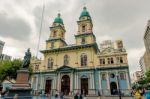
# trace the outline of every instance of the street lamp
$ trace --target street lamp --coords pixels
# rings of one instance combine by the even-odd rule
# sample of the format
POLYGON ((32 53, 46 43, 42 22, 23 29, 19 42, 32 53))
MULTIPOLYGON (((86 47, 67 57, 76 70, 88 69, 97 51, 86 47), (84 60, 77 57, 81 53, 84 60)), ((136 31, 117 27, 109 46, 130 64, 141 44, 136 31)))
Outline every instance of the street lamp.
POLYGON ((121 99, 121 94, 120 87, 119 78, 119 74, 116 74, 118 86, 118 93, 119 99, 121 99))

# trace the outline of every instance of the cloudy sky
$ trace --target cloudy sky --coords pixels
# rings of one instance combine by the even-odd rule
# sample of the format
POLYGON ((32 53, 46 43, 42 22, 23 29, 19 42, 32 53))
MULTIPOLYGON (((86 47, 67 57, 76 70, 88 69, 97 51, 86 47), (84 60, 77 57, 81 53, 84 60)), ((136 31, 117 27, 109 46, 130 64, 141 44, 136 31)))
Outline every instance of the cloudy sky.
MULTIPOLYGON (((98 45, 101 41, 111 39, 109 40, 122 39, 125 47, 127 49, 130 68, 130 71, 133 72, 139 68, 139 59, 143 54, 145 50, 143 41, 143 37, 147 22, 150 18, 150 0, 0 0, 0 40, 4 41, 5 45, 3 53, 13 56, 15 58, 22 58, 27 48, 31 48, 32 54, 36 56, 37 48, 37 44, 39 36, 40 24, 43 2, 45 5, 45 9, 44 18, 41 37, 40 45, 40 49, 45 49, 45 41, 49 36, 49 27, 51 26, 54 19, 57 15, 58 11, 60 10, 65 26, 66 30, 66 41, 70 44, 75 42, 74 36, 77 32, 77 24, 76 22, 78 19, 82 10, 84 3, 86 3, 87 8, 90 13, 92 17, 94 28, 94 34, 96 35, 98 45)), ((40 53, 38 57, 43 57, 40 53)))

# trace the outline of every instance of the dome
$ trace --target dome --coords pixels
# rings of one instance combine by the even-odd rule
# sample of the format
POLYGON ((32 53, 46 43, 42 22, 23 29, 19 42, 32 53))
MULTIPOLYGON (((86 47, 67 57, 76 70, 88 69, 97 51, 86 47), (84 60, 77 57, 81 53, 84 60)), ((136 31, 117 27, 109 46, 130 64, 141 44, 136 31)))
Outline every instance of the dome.
POLYGON ((88 11, 87 12, 86 7, 84 7, 82 12, 80 16, 80 18, 85 16, 90 17, 90 15, 88 11))
POLYGON ((60 12, 56 18, 55 17, 54 23, 58 23, 63 24, 63 21, 61 17, 60 16, 60 12))

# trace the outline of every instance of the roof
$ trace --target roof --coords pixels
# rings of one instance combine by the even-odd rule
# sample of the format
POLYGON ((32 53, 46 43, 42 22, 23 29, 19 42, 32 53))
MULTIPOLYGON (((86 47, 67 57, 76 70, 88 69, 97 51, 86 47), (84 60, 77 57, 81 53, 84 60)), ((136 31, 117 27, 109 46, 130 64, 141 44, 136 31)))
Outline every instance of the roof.
POLYGON ((90 15, 86 8, 87 7, 84 7, 82 12, 81 13, 80 18, 85 16, 90 17, 90 15))
POLYGON ((76 44, 65 46, 58 48, 48 49, 39 51, 42 53, 56 52, 62 51, 71 50, 81 49, 80 48, 94 47, 96 52, 100 52, 99 51, 97 44, 98 43, 91 43, 93 44, 88 44, 76 45, 76 44))
POLYGON ((59 15, 55 18, 54 23, 58 23, 63 24, 63 21, 61 17, 60 18, 60 13, 57 14, 59 15))

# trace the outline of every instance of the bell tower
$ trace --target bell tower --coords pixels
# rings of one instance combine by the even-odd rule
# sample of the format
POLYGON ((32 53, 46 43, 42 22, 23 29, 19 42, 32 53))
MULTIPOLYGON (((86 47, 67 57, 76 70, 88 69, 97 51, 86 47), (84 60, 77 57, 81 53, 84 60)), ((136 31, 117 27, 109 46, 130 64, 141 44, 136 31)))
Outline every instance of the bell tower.
POLYGON ((62 47, 67 45, 65 41, 65 33, 66 31, 64 26, 63 21, 61 17, 61 15, 59 12, 58 14, 54 21, 52 25, 52 27, 50 27, 50 35, 48 40, 46 40, 46 49, 50 49, 62 47))
POLYGON ((89 13, 90 12, 88 12, 86 7, 83 7, 83 12, 82 10, 81 14, 79 18, 79 21, 77 21, 78 27, 78 31, 77 35, 75 35, 76 40, 76 44, 78 45, 83 44, 88 44, 95 43, 95 35, 93 33, 93 25, 91 17, 89 13))

